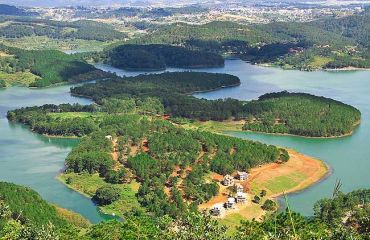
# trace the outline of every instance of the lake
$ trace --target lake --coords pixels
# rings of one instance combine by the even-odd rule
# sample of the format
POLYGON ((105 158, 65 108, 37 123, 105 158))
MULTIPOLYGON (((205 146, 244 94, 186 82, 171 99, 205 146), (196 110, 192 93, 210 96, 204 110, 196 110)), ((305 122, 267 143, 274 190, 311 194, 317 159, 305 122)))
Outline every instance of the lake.
MULTIPOLYGON (((336 179, 341 179, 343 183, 342 190, 347 192, 354 189, 370 187, 370 163, 368 159, 370 152, 368 145, 370 141, 370 82, 370 71, 352 72, 308 72, 292 71, 255 66, 239 60, 227 60, 224 68, 204 69, 198 71, 229 73, 238 76, 241 80, 241 86, 223 89, 212 92, 195 94, 198 97, 213 99, 229 97, 246 100, 255 99, 259 96, 268 92, 285 90, 306 92, 333 98, 355 106, 362 111, 362 124, 355 132, 353 136, 335 139, 310 139, 298 137, 277 136, 249 133, 228 133, 234 136, 253 139, 272 144, 293 148, 301 152, 324 160, 331 168, 333 172, 327 179, 299 193, 290 195, 289 200, 293 209, 307 215, 312 214, 312 207, 315 201, 321 198, 330 196, 336 179)), ((62 207, 78 212, 94 223, 109 218, 105 215, 100 214, 96 207, 89 199, 69 189, 54 178, 63 167, 64 159, 73 147, 78 143, 78 139, 65 139, 44 137, 34 133, 19 124, 10 124, 5 117, 8 110, 24 106, 42 105, 48 103, 71 103, 90 104, 91 100, 69 96, 69 85, 43 89, 32 89, 16 87, 0 90, 0 180, 12 182, 30 187, 40 193, 43 198, 62 207)), ((100 63, 97 67, 107 71, 115 72, 119 75, 132 76, 146 72, 129 72, 117 69, 100 63)), ((166 71, 174 71, 179 70, 171 68, 166 71)))

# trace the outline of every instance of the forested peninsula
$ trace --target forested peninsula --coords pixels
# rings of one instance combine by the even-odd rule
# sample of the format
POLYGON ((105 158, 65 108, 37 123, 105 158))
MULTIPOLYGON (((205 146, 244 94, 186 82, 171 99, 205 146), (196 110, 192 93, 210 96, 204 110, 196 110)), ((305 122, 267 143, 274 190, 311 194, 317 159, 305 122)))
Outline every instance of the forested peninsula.
POLYGON ((0 45, 0 77, 2 80, 0 83, 4 87, 14 85, 22 85, 32 87, 45 87, 56 84, 65 83, 74 83, 91 80, 101 79, 111 75, 104 72, 87 63, 77 56, 69 55, 59 51, 53 50, 26 50, 0 45))
POLYGON ((284 92, 262 95, 259 100, 247 102, 233 99, 215 100, 198 99, 188 94, 200 91, 208 91, 223 87, 238 85, 241 80, 230 75, 222 74, 183 72, 177 73, 169 73, 145 75, 140 75, 136 77, 116 78, 76 87, 71 89, 72 94, 80 95, 92 98, 98 103, 107 98, 120 98, 129 96, 138 97, 150 96, 159 98, 164 106, 166 114, 176 117, 182 117, 204 121, 211 120, 219 121, 230 120, 245 120, 244 130, 272 133, 284 133, 310 137, 332 137, 350 134, 359 123, 361 118, 360 111, 353 107, 331 99, 300 93, 292 93, 284 92))

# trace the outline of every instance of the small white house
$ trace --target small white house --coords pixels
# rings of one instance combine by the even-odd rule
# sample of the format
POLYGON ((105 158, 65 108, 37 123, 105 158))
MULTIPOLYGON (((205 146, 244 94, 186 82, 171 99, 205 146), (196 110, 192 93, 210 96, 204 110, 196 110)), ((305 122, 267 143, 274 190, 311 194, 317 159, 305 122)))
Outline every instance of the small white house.
POLYGON ((210 209, 210 213, 214 216, 218 216, 221 215, 223 208, 223 204, 219 203, 220 204, 215 204, 211 210, 210 209))
POLYGON ((105 135, 105 138, 111 141, 113 140, 113 137, 111 135, 107 135, 106 137, 105 135))
POLYGON ((227 202, 224 204, 226 204, 226 208, 233 208, 236 202, 235 203, 235 198, 231 197, 232 198, 228 198, 227 202))
POLYGON ((239 203, 245 203, 247 201, 247 197, 246 193, 241 192, 237 192, 235 197, 238 204, 239 203))
POLYGON ((223 180, 222 183, 223 185, 228 186, 233 186, 234 184, 234 178, 230 175, 225 175, 223 180))
POLYGON ((248 173, 246 172, 239 172, 237 173, 238 179, 242 181, 247 180, 248 176, 248 173))

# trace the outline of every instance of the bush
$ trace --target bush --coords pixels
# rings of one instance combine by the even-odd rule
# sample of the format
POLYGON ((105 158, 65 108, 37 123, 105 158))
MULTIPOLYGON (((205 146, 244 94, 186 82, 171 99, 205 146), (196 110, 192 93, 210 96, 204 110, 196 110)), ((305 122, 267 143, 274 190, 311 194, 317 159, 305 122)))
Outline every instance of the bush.
POLYGON ((99 205, 106 205, 110 204, 115 201, 119 199, 120 195, 120 189, 116 187, 109 185, 107 186, 105 186, 98 188, 93 198, 94 201, 99 205))
POLYGON ((261 208, 264 210, 268 211, 272 211, 276 209, 276 203, 273 201, 269 199, 267 199, 264 203, 261 208))
POLYGON ((254 203, 259 204, 261 200, 261 198, 257 195, 255 195, 253 201, 254 203))
POLYGON ((266 196, 267 192, 266 190, 262 190, 260 193, 260 197, 262 198, 262 197, 266 196))

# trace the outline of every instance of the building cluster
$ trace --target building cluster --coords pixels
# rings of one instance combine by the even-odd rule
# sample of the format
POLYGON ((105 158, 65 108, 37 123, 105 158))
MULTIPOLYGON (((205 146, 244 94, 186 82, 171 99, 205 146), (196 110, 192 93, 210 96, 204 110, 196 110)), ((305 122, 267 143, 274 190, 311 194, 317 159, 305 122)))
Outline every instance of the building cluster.
POLYGON ((247 199, 247 195, 244 191, 244 190, 243 186, 239 183, 236 182, 236 180, 243 181, 247 180, 248 176, 248 173, 244 172, 238 172, 237 175, 236 179, 230 175, 225 175, 221 183, 225 186, 230 187, 234 187, 236 192, 234 196, 229 196, 226 202, 224 203, 219 203, 214 205, 210 212, 212 215, 217 216, 221 215, 224 210, 230 209, 234 209, 236 204, 242 204, 246 203, 247 199))

